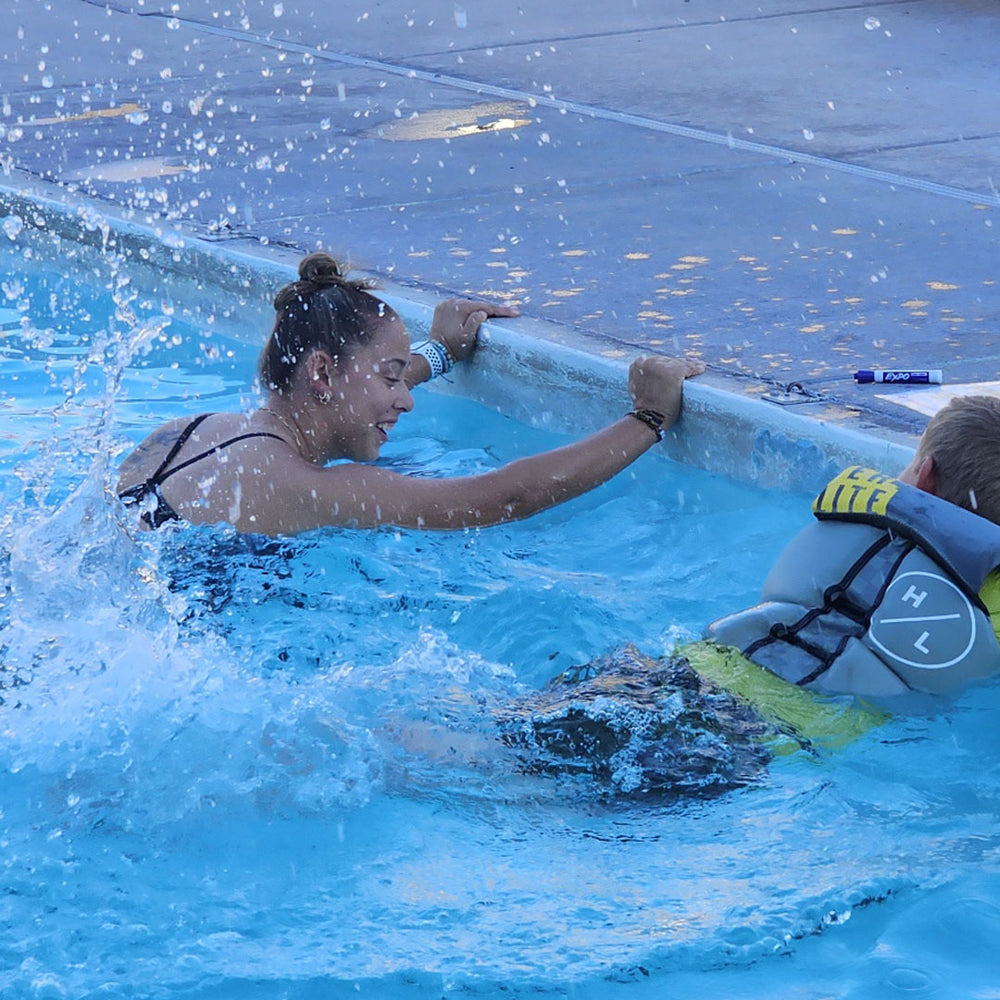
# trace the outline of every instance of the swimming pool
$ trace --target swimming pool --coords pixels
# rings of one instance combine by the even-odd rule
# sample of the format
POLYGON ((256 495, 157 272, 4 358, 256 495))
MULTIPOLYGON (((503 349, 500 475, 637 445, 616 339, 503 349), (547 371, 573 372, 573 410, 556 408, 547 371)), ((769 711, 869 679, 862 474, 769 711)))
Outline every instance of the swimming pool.
MULTIPOLYGON (((324 531, 277 543, 201 529, 134 537, 109 491, 117 456, 166 416, 244 405, 262 329, 255 304, 191 298, 129 265, 60 247, 58 269, 5 228, 0 323, 3 333, 0 466, 3 470, 0 753, 0 993, 5 997, 413 997, 517 995, 643 998, 677 994, 737 997, 996 995, 991 943, 1000 927, 996 684, 971 691, 927 714, 894 720, 837 753, 777 758, 762 785, 697 804, 607 803, 551 779, 519 774, 498 748, 488 756, 491 710, 563 669, 629 640, 655 654, 753 597, 772 558, 808 514, 801 494, 778 494, 650 456, 602 490, 522 524, 460 534, 324 531)), ((384 455, 388 463, 434 475, 483 468, 561 439, 463 400, 426 391, 384 455)))

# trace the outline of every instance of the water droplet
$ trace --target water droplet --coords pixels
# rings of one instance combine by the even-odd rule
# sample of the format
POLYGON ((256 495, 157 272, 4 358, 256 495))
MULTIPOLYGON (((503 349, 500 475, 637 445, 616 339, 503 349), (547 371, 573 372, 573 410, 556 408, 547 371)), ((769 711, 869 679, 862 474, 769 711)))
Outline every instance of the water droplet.
POLYGON ((869 17, 864 21, 864 26, 867 30, 872 31, 880 27, 880 22, 878 18, 874 17, 869 17))
POLYGON ((467 11, 462 7, 456 6, 454 12, 454 20, 457 27, 463 29, 467 27, 467 11))
POLYGON ((802 131, 803 137, 808 141, 812 141, 814 138, 814 133, 809 128, 804 128, 802 131))
POLYGON ((12 215, 5 218, 2 223, 2 228, 10 240, 14 241, 24 228, 23 220, 18 216, 12 215))
POLYGON ((49 74, 45 74, 42 78, 41 82, 43 87, 47 89, 52 87, 54 83, 53 77, 49 74))
POLYGON ((273 10, 273 17, 278 18, 282 16, 284 12, 284 7, 283 3, 274 3, 273 10))

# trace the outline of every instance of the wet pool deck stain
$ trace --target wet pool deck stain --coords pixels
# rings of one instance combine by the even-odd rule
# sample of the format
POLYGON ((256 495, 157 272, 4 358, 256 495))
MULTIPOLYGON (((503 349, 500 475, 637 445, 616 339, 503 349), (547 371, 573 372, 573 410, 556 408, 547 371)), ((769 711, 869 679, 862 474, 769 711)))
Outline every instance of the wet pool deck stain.
POLYGON ((815 6, 787 0, 762 15, 734 13, 724 0, 704 0, 696 7, 583 3, 568 21, 560 4, 531 11, 505 1, 458 18, 419 18, 395 0, 371 14, 360 2, 338 8, 335 38, 315 4, 242 2, 119 0, 105 7, 73 0, 45 9, 30 0, 12 0, 17 39, 0 64, 0 155, 5 168, 59 183, 153 224, 173 223, 218 240, 334 250, 364 268, 425 287, 519 303, 525 315, 603 336, 608 357, 655 349, 702 356, 717 384, 760 396, 797 382, 824 402, 817 416, 841 409, 887 427, 920 430, 911 390, 877 393, 852 381, 855 368, 941 367, 948 385, 1000 380, 1000 312, 994 283, 1000 204, 991 174, 1000 153, 994 50, 1000 15, 996 4, 879 3, 877 32, 855 2, 815 6))

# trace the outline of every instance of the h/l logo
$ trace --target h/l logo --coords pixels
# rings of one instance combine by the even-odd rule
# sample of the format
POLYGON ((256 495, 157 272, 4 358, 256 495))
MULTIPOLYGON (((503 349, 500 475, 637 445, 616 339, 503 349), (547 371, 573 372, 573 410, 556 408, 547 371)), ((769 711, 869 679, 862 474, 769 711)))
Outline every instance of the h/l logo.
POLYGON ((902 573, 890 585, 881 604, 870 622, 869 635, 875 645, 893 659, 905 665, 926 669, 942 669, 958 663, 972 650, 976 636, 976 619, 972 604, 956 585, 940 574, 918 571, 902 573))

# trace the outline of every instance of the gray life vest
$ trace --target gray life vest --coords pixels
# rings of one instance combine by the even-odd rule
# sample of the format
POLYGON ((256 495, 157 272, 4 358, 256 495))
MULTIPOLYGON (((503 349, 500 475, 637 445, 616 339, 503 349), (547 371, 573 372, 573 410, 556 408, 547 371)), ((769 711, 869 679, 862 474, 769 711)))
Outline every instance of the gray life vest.
POLYGON ((852 466, 830 482, 812 506, 817 520, 798 534, 781 554, 764 583, 761 604, 713 623, 708 634, 718 642, 737 647, 748 658, 786 680, 819 691, 883 697, 914 690, 944 694, 1000 670, 1000 647, 979 593, 988 574, 1000 564, 1000 526, 927 493, 870 470, 852 466))

